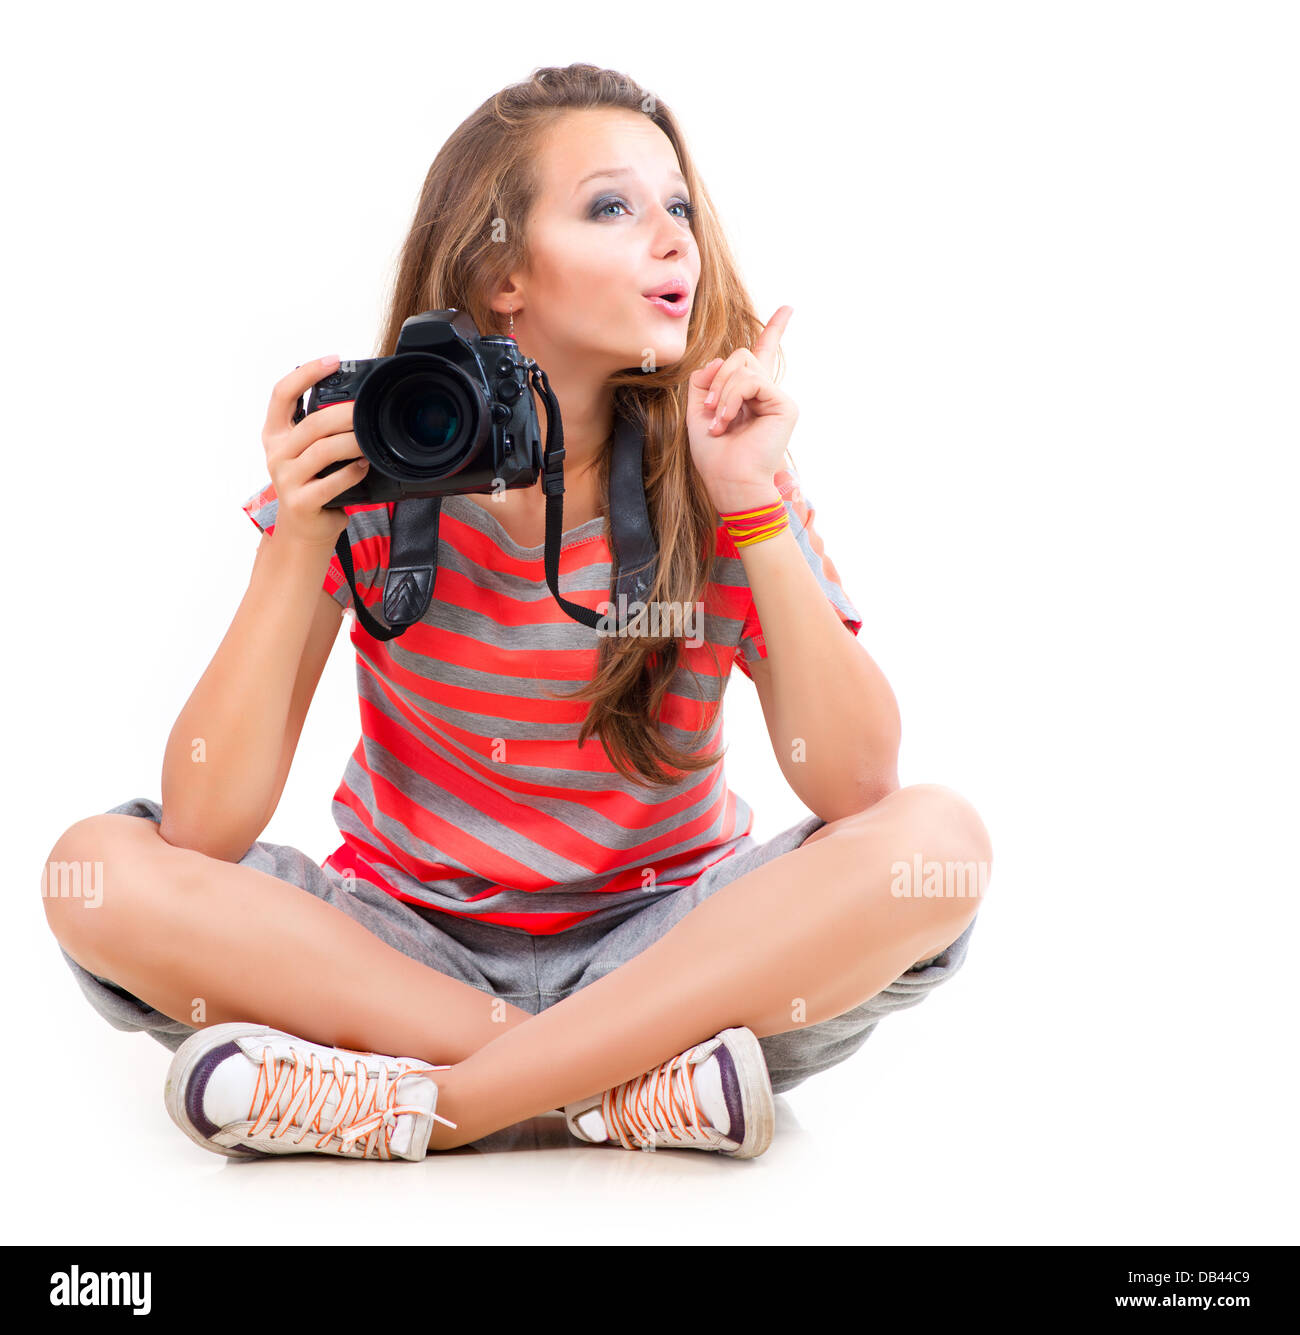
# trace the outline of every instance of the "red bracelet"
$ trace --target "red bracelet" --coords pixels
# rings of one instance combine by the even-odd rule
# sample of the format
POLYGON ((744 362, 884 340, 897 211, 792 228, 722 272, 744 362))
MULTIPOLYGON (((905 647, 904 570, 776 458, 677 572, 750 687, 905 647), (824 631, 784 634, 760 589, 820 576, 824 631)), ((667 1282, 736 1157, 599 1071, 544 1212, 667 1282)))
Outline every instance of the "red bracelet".
POLYGON ((788 518, 783 500, 778 500, 766 506, 747 511, 720 513, 719 517, 738 548, 768 539, 788 528, 788 518))

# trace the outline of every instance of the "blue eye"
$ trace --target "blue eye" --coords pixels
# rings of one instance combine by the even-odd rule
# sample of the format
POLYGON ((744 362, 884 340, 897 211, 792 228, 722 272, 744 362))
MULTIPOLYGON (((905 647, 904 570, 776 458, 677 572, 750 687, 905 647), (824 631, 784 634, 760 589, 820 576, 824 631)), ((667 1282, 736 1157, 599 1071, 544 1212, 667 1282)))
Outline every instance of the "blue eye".
MULTIPOLYGON (((625 209, 628 207, 620 197, 604 197, 596 202, 589 216, 594 219, 603 216, 617 216, 606 214, 603 211, 616 205, 625 209)), ((684 211, 681 216, 684 221, 691 221, 696 215, 696 207, 688 201, 679 199, 674 202, 674 207, 681 207, 684 211)))

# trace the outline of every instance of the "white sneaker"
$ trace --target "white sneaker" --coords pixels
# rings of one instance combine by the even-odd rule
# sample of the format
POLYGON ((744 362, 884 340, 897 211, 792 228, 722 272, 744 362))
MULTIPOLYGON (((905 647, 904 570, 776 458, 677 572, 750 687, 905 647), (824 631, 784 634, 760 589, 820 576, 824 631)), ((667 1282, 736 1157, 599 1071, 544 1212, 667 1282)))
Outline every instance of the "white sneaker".
POLYGON ((165 1104, 172 1119, 198 1146, 229 1157, 313 1153, 355 1158, 423 1160, 435 1120, 453 1128, 455 1124, 436 1114, 437 1084, 425 1073, 445 1068, 411 1058, 393 1057, 319 1045, 256 1022, 231 1022, 207 1026, 187 1038, 175 1052, 165 1082, 165 1104))
POLYGON ((769 1074, 757 1037, 746 1027, 731 1028, 675 1057, 642 1076, 565 1107, 564 1112, 570 1130, 578 1139, 596 1144, 616 1138, 624 1149, 694 1148, 714 1151, 738 1158, 756 1157, 770 1146, 776 1119, 769 1074))

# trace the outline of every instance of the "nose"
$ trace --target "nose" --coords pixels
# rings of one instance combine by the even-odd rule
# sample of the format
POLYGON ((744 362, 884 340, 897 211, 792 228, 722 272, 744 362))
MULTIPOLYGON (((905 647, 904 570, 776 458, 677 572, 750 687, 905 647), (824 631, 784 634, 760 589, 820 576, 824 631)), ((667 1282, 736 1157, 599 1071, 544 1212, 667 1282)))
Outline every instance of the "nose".
POLYGON ((690 254, 694 242, 687 223, 681 217, 670 213, 666 207, 661 212, 659 225, 655 237, 655 254, 659 257, 675 257, 682 258, 690 254))
POLYGON ((685 240, 680 235, 658 240, 652 249, 655 260, 681 261, 686 259, 691 253, 692 242, 685 240))

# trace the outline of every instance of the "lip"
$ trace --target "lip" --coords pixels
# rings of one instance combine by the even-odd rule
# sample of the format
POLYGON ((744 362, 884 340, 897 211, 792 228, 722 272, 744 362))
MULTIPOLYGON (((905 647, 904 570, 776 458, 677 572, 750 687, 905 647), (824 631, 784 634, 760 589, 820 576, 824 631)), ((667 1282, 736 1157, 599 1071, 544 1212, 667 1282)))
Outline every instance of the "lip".
POLYGON ((679 318, 689 309, 691 291, 689 283, 683 274, 671 276, 650 289, 641 294, 666 313, 679 318), (668 294, 677 297, 676 303, 665 299, 668 294))
POLYGON ((686 317, 689 313, 690 307, 689 302, 684 296, 675 302, 671 302, 658 296, 648 296, 643 298, 664 313, 671 317, 679 319, 686 317))
POLYGON ((690 285, 684 277, 679 275, 670 277, 654 287, 643 292, 645 297, 660 296, 671 293, 684 300, 690 295, 690 285))

